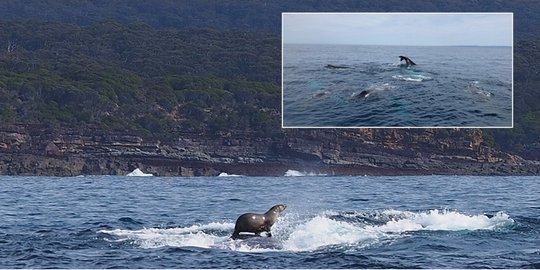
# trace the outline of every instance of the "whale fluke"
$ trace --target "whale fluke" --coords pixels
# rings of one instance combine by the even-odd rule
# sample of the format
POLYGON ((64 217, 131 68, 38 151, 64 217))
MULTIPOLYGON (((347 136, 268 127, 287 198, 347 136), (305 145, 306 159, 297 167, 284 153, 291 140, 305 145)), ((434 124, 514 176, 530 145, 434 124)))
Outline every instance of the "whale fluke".
POLYGON ((406 60, 405 61, 407 66, 417 65, 412 61, 412 60, 405 56, 398 56, 400 57, 400 61, 406 60))
POLYGON ((327 67, 325 68, 340 69, 346 69, 350 67, 345 66, 338 66, 329 64, 325 66, 327 67))

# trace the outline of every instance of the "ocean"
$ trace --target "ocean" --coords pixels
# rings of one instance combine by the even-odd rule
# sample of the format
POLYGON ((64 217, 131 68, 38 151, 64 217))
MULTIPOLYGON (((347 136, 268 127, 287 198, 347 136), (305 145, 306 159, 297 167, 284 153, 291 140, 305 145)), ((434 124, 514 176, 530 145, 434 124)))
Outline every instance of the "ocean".
POLYGON ((512 47, 456 46, 371 46, 349 45, 315 45, 283 44, 283 127, 512 127, 512 47), (400 62, 399 55, 407 56, 418 65, 407 67, 402 66, 406 61, 400 62), (341 66, 346 68, 328 68, 327 65, 341 66))
POLYGON ((342 177, 322 176, 290 171, 287 177, 138 177, 114 176, 48 177, 0 176, 0 268, 448 268, 540 268, 540 182, 538 177, 416 176, 376 177, 342 177), (281 203, 289 205, 272 228, 272 236, 234 240, 230 239, 236 218, 244 212, 266 212, 271 206, 281 203))

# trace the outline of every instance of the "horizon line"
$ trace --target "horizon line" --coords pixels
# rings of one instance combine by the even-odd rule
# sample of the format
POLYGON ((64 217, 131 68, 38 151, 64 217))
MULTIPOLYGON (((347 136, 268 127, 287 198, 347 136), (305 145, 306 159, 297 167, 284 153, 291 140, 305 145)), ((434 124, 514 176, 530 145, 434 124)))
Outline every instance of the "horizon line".
POLYGON ((423 44, 418 44, 414 45, 408 44, 405 45, 401 44, 367 44, 345 43, 309 43, 283 42, 283 45, 334 45, 357 46, 403 46, 436 47, 513 47, 513 43, 512 45, 480 45, 462 44, 458 45, 444 44, 431 44, 427 45, 423 44))

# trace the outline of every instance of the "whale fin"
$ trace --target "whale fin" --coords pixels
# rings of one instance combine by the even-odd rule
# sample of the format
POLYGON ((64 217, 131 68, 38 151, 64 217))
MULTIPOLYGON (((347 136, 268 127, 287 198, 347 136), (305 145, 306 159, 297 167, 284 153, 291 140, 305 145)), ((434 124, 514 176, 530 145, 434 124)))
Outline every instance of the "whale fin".
POLYGON ((405 56, 399 56, 400 60, 401 61, 405 60, 407 66, 408 66, 416 65, 412 60, 405 56))

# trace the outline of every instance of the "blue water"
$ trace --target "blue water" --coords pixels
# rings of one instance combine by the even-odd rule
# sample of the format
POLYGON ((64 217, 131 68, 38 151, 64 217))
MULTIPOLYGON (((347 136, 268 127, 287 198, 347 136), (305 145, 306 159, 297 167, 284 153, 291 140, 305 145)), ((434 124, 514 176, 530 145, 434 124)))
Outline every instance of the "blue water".
POLYGON ((307 268, 415 268, 419 267, 484 268, 540 267, 540 182, 538 177, 477 177, 455 176, 359 177, 216 177, 182 178, 98 176, 66 178, 46 177, 13 177, 1 176, 0 183, 0 268, 307 268), (230 240, 235 218, 245 212, 263 212, 277 203, 287 203, 288 207, 272 229, 274 237, 230 240))
POLYGON ((283 51, 283 123, 285 127, 510 127, 512 123, 512 47, 500 47, 384 46, 316 45, 284 44, 283 51), (400 65, 398 55, 406 55, 418 65, 406 68, 400 65), (349 67, 346 69, 335 69, 325 68, 328 64, 349 67), (367 96, 359 95, 363 91, 369 92, 367 96))

